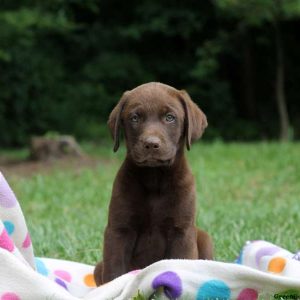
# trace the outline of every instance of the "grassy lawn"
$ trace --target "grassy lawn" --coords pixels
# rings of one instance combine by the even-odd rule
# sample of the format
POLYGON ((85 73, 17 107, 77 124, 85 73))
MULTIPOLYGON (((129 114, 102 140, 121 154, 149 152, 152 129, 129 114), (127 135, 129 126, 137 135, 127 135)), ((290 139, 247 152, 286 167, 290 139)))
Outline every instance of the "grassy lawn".
MULTIPOLYGON (((300 221, 300 144, 261 143, 257 144, 232 144, 214 143, 194 145, 188 155, 196 179, 198 196, 198 226, 208 231, 213 237, 215 245, 215 256, 217 260, 233 261, 244 243, 248 240, 266 239, 293 251, 300 249, 300 237, 298 228, 300 221)), ((86 144, 85 150, 98 161, 92 166, 76 168, 55 167, 48 171, 40 173, 36 172, 27 176, 10 171, 6 175, 23 208, 32 237, 36 255, 73 260, 93 264, 100 259, 103 234, 107 218, 107 212, 113 180, 125 153, 125 148, 115 154, 106 146, 94 147, 86 144)), ((23 150, 19 156, 25 155, 23 150)))

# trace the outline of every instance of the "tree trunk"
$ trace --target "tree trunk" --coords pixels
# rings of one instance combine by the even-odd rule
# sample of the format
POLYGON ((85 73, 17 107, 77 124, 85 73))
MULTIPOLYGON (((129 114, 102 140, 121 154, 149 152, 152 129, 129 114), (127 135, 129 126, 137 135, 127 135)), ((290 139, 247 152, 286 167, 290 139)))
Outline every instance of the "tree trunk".
POLYGON ((251 41, 251 37, 249 32, 245 32, 243 36, 243 56, 242 71, 241 78, 242 76, 243 96, 244 109, 243 113, 247 118, 249 120, 254 120, 257 118, 256 103, 255 91, 254 74, 254 64, 251 41))
MULTIPOLYGON (((290 124, 289 117, 287 109, 286 99, 284 87, 285 78, 284 65, 284 54, 282 38, 280 24, 280 18, 275 17, 274 27, 275 29, 276 54, 276 75, 275 90, 275 94, 279 116, 280 126, 280 137, 279 135, 281 141, 289 141, 289 132, 290 124)), ((281 2, 280 0, 276 2, 281 2)))

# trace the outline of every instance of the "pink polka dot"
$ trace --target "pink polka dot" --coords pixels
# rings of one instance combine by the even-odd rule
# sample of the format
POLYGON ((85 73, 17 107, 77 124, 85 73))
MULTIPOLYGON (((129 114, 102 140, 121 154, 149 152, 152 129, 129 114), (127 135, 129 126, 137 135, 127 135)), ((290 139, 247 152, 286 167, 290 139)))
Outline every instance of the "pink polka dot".
POLYGON ((258 298, 258 294, 256 290, 249 288, 245 288, 247 289, 243 289, 238 296, 237 300, 256 300, 258 298))
POLYGON ((31 243, 31 239, 29 234, 28 232, 22 244, 23 249, 24 248, 26 248, 30 247, 31 243))
POLYGON ((72 278, 71 274, 69 272, 62 270, 55 270, 54 273, 56 276, 68 282, 71 282, 72 278))
POLYGON ((135 275, 139 273, 140 273, 141 270, 139 269, 135 270, 133 270, 129 272, 129 274, 135 275))
POLYGON ((2 248, 8 250, 10 252, 12 252, 14 249, 14 245, 12 241, 7 233, 7 232, 4 228, 0 236, 0 248, 2 248))
POLYGON ((20 299, 15 293, 11 293, 10 292, 3 294, 0 299, 3 300, 20 300, 20 299))

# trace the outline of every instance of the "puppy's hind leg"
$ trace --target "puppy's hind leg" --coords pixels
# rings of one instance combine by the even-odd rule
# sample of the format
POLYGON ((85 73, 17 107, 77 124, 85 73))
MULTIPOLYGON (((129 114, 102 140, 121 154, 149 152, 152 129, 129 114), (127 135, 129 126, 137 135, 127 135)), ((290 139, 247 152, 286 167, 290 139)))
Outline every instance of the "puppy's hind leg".
POLYGON ((98 263, 95 268, 94 273, 94 278, 97 286, 100 286, 103 282, 102 278, 103 274, 103 263, 102 261, 98 263))
POLYGON ((213 258, 213 243, 211 238, 206 232, 199 229, 197 229, 197 239, 198 253, 198 257, 199 259, 203 259, 212 260, 213 258))

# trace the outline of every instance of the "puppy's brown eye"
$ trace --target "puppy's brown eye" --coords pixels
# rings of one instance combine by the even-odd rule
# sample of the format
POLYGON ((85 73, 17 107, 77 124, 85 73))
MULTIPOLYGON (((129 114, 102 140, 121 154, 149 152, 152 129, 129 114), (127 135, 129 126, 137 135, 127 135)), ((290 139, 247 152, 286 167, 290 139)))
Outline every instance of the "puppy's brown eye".
POLYGON ((175 116, 169 113, 168 113, 165 118, 166 121, 170 123, 175 121, 175 116))
POLYGON ((131 122, 135 123, 139 121, 139 116, 136 114, 135 114, 130 118, 131 122))

